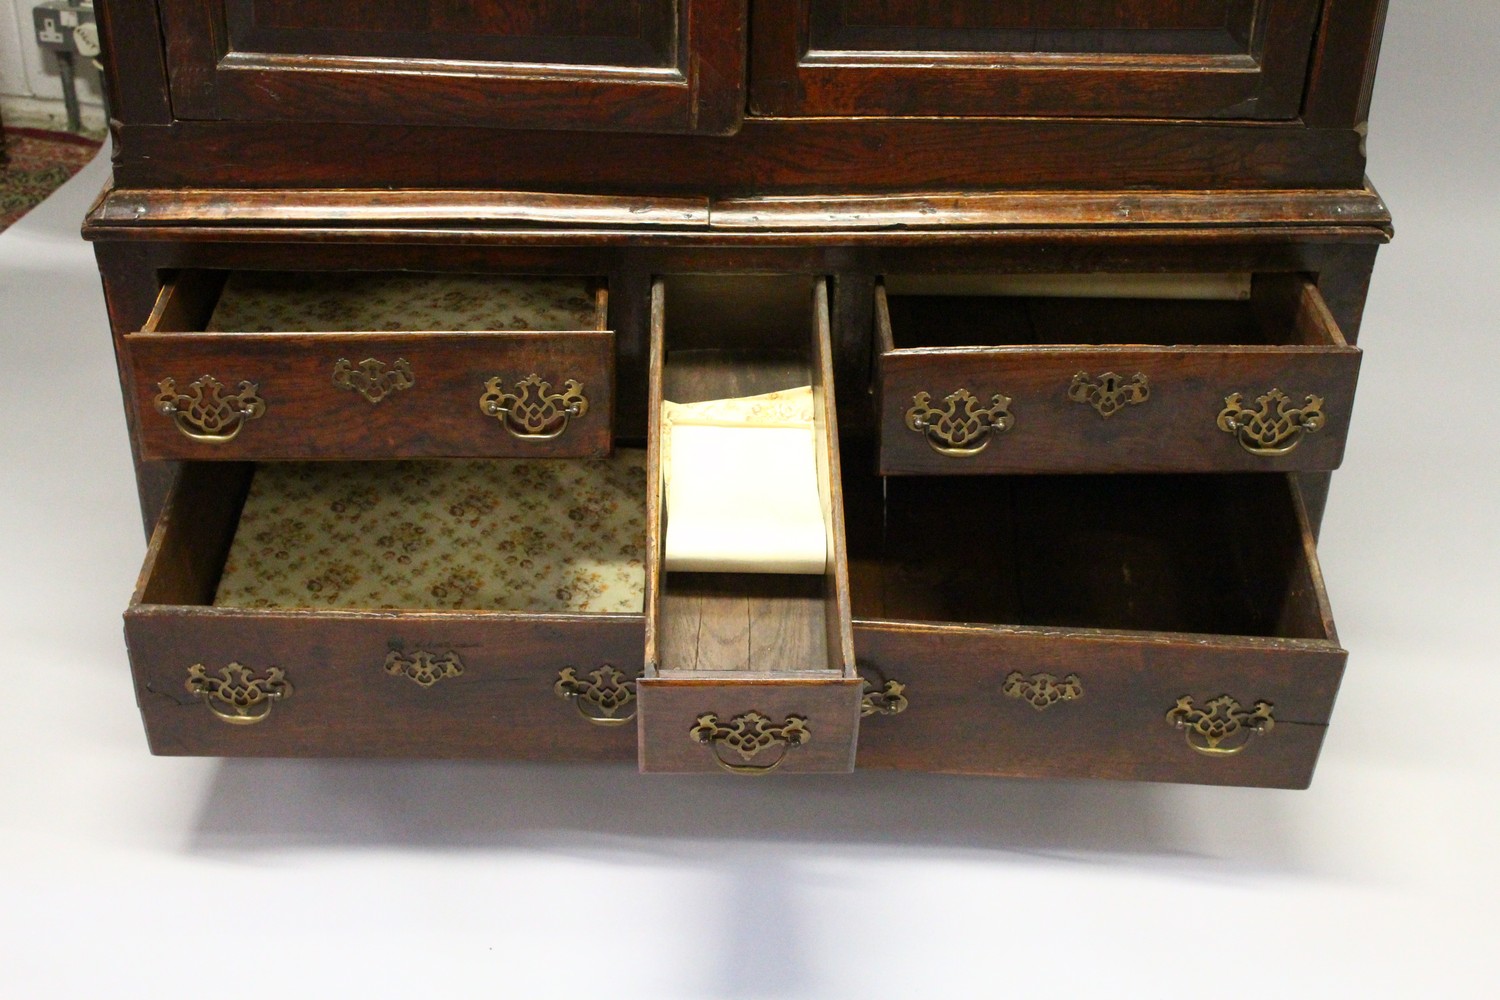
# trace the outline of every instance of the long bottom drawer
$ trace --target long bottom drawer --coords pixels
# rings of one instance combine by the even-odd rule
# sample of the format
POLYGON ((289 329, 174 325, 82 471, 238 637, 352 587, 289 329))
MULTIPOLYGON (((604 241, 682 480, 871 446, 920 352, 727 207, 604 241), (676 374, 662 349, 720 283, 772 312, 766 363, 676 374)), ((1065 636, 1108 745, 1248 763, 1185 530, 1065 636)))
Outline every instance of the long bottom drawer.
POLYGON ((544 760, 631 760, 634 756, 635 682, 643 659, 644 466, 636 454, 601 461, 425 463, 251 467, 234 463, 186 465, 154 534, 125 626, 137 692, 152 750, 158 753, 239 756, 497 757, 544 760))
POLYGON ((1077 777, 1305 788, 1311 778, 1346 659, 1333 628, 1309 526, 1291 480, 1282 476, 1039 477, 896 480, 846 474, 845 488, 856 650, 861 674, 876 697, 861 731, 858 766, 1034 777, 1077 777))

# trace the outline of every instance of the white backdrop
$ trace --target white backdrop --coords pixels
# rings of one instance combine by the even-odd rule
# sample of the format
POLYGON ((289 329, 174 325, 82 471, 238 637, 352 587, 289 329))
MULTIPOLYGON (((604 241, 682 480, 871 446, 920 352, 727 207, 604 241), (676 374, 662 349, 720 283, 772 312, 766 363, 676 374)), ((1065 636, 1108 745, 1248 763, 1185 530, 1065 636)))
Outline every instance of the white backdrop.
POLYGON ((1494 991, 1500 768, 1497 542, 1497 275, 1493 51, 1500 15, 1496 5, 1394 3, 1371 136, 1371 173, 1397 215, 1398 239, 1380 258, 1361 341, 1367 351, 1345 468, 1336 478, 1320 553, 1350 663, 1314 787, 1306 792, 991 780, 878 774, 756 782, 638 777, 631 769, 428 763, 216 761, 149 757, 133 702, 119 620, 144 548, 98 278, 77 223, 106 174, 101 160, 0 239, 0 875, 0 997, 545 996, 677 997, 1154 996, 1171 994, 1427 996, 1494 991))

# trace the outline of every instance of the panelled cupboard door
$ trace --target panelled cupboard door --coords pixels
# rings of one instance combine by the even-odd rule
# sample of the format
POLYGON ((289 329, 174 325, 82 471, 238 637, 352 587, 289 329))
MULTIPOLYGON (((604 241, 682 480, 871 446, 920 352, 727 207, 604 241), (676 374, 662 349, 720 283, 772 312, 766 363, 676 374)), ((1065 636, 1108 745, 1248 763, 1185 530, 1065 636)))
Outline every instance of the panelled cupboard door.
POLYGON ((280 120, 660 132, 729 133, 739 126, 744 100, 745 0, 339 0, 160 0, 174 113, 181 119, 280 120))
POLYGON ((751 107, 758 113, 778 115, 961 116, 1084 116, 1231 119, 1290 119, 1298 115, 1322 0, 898 0, 755 0, 751 107))

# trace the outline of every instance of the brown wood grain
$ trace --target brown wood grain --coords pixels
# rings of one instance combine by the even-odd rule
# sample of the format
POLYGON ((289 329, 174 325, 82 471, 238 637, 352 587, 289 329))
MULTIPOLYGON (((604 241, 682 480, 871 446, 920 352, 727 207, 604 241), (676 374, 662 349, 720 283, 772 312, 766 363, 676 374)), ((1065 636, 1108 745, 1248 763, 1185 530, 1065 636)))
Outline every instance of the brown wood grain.
MULTIPOLYGON (((123 355, 123 339, 143 327, 159 294, 161 274, 194 269, 285 269, 289 264, 323 271, 412 269, 475 273, 608 274, 612 296, 610 325, 619 331, 620 433, 633 440, 644 438, 647 339, 651 276, 709 272, 725 276, 772 272, 834 275, 839 294, 836 365, 854 364, 873 344, 873 286, 876 274, 1103 271, 1148 272, 1199 271, 1304 273, 1314 278, 1349 342, 1355 339, 1378 246, 1389 234, 1384 225, 1336 226, 1333 218, 1295 229, 1280 223, 1244 227, 1112 226, 1075 225, 1065 196, 1058 202, 1059 224, 1048 226, 1040 204, 1025 225, 985 230, 955 228, 913 232, 896 227, 876 232, 830 235, 811 230, 788 237, 760 230, 739 234, 674 233, 665 243, 634 230, 517 231, 484 229, 360 228, 337 223, 295 226, 156 225, 92 227, 117 353, 123 355), (622 339, 633 324, 641 346, 632 353, 622 339)), ((869 371, 845 374, 838 387, 842 400, 840 423, 846 429, 874 426, 869 371)), ((137 463, 143 518, 149 534, 176 463, 146 461, 137 463)), ((134 392, 126 365, 121 372, 128 394, 127 421, 134 425, 134 392)), ((1212 218, 1211 204, 1204 203, 1199 218, 1212 218)), ((1240 202, 1231 193, 1222 193, 1230 208, 1240 202)))
POLYGON ((967 0, 677 0, 403 4, 387 0, 100 0, 118 183, 90 214, 152 545, 126 623, 138 694, 153 749, 165 753, 628 759, 633 735, 646 770, 717 770, 687 731, 702 712, 807 715, 815 740, 788 757, 788 772, 870 766, 1024 776, 1113 778, 1300 787, 1309 780, 1344 665, 1313 541, 1353 404, 1359 328, 1377 246, 1391 237, 1389 211, 1364 179, 1364 132, 1387 0, 1122 0, 1101 4, 997 4, 967 0), (184 462, 178 433, 150 405, 161 377, 252 377, 209 368, 253 362, 272 408, 217 458, 504 454, 446 415, 466 379, 513 348, 487 334, 202 335, 221 273, 285 269, 601 275, 612 291, 600 333, 558 331, 534 357, 578 357, 607 383, 605 404, 590 391, 597 448, 648 438, 650 540, 645 614, 609 616, 219 610, 209 605, 252 466, 238 461, 184 462), (655 417, 662 401, 763 391, 791 381, 817 387, 824 509, 833 543, 828 576, 759 588, 663 574, 655 417), (1121 321, 1117 340, 1083 332, 1089 309, 1041 303, 1026 320, 1075 337, 999 335, 976 354, 910 332, 910 316, 876 308, 880 275, 1217 272, 1257 274, 1257 296, 1227 332, 1195 330, 1188 309, 1121 321), (958 476, 898 422, 912 391, 946 392, 979 377, 1005 379, 1018 429, 984 453, 997 470, 1111 471, 1113 476, 958 476), (1212 424, 1225 394, 1321 393, 1330 422, 1284 459, 1254 459, 1212 424), (185 690, 188 665, 283 667, 297 690, 258 726, 226 726, 185 690), (1196 754, 1164 716, 1179 696, 1273 701, 1278 726, 1231 758, 1196 754), (592 727, 551 690, 559 669, 607 665, 644 678, 637 725, 592 727), (374 405, 331 385, 329 349, 411 361, 419 386, 374 405), (1150 367, 1154 400, 1108 418, 1060 397, 1075 371, 1150 367), (1079 674, 1086 694, 1040 712, 1000 691, 1010 671, 1079 674), (426 689, 380 668, 388 652, 459 653, 465 672, 426 689), (907 683, 908 710, 859 722, 862 675, 907 683), (1139 476, 1144 469, 1306 470, 1293 475, 1139 476), (924 474, 878 479, 881 438, 891 459, 924 474))
POLYGON ((984 13, 958 20, 950 5, 890 6, 844 0, 760 0, 753 6, 752 107, 762 114, 838 116, 986 115, 1181 118, 1290 119, 1299 111, 1320 5, 1316 0, 1278 0, 1220 14, 1221 32, 1183 31, 1182 27, 1201 27, 1173 4, 1112 5, 1109 22, 1091 22, 1063 4, 1017 16, 1015 5, 988 5, 984 13))
MULTIPOLYGON (((550 332, 198 333, 212 311, 218 285, 202 272, 188 272, 165 284, 157 305, 142 331, 123 337, 122 346, 137 415, 136 435, 144 459, 356 459, 373 457, 596 457, 609 454, 613 445, 614 335, 603 329, 550 332), (233 390, 249 381, 265 404, 264 414, 245 423, 232 440, 197 441, 181 433, 172 416, 157 411, 155 401, 164 379, 172 379, 179 393, 206 374, 233 390), (499 378, 507 390, 535 373, 559 391, 569 378, 579 383, 590 407, 554 438, 519 438, 479 407, 489 379, 499 378), (334 369, 340 360, 356 365, 372 358, 390 369, 399 360, 409 363, 415 383, 376 402, 333 383, 334 369)), ((599 290, 598 327, 606 322, 607 294, 599 290)))
POLYGON ((1330 718, 1346 657, 1335 634, 1308 521, 1288 480, 1282 477, 1011 477, 897 480, 883 492, 875 476, 847 473, 856 650, 864 676, 903 683, 911 705, 900 716, 868 718, 861 728, 860 766, 1031 776, 1107 778, 1304 787, 1310 778, 1324 729, 1330 718), (1191 749, 1165 715, 1186 694, 1200 706, 1225 693, 1247 707, 1262 699, 1272 704, 1276 726, 1237 755, 1213 759, 1191 749), (1010 674, 1078 677, 1084 696, 1039 710, 1002 692, 1010 674))
POLYGON ((332 123, 177 121, 170 125, 122 126, 116 178, 122 188, 461 188, 653 195, 744 195, 935 191, 1136 189, 1360 189, 1366 162, 1360 133, 1349 127, 1091 119, 816 118, 811 120, 750 118, 732 138, 596 133, 483 129, 434 124, 417 132, 332 123))
POLYGON ((1239 647, 1185 637, 1060 634, 1052 630, 983 630, 855 621, 855 637, 861 664, 871 674, 904 682, 910 705, 901 715, 865 719, 860 730, 858 766, 1023 777, 1114 779, 1303 788, 1310 782, 1326 728, 1327 712, 1342 673, 1345 654, 1337 649, 1239 647), (1260 699, 1272 703, 1276 726, 1231 757, 1214 758, 1195 751, 1165 717, 1184 694, 1200 706, 1226 693, 1248 708, 1260 699), (1084 696, 1040 710, 1002 693, 1005 680, 1012 673, 1078 677, 1084 696))
POLYGON ((317 228, 392 227, 544 227, 558 240, 599 228, 722 230, 755 235, 791 231, 815 231, 824 238, 845 231, 926 231, 938 236, 971 238, 978 231, 1040 227, 1055 231, 1112 226, 1146 232, 1162 227, 1246 228, 1252 226, 1361 227, 1388 231, 1391 215, 1379 195, 1369 185, 1358 189, 1243 191, 1021 191, 961 193, 938 191, 877 195, 774 196, 709 198, 584 195, 514 191, 412 190, 393 191, 240 189, 111 189, 87 219, 89 234, 107 239, 116 226, 135 234, 150 226, 196 227, 260 225, 317 228))
POLYGON ((334 27, 314 9, 298 4, 296 15, 251 9, 244 0, 162 0, 163 32, 174 113, 184 119, 409 125, 566 126, 576 129, 725 133, 737 127, 742 110, 745 19, 744 0, 644 0, 627 8, 602 0, 585 0, 565 18, 555 6, 534 19, 484 22, 471 5, 404 5, 369 23, 372 30, 353 32, 346 26, 359 12, 346 4, 337 12, 345 27, 334 27), (634 12, 622 29, 618 15, 634 12))
POLYGON ((136 594, 124 618, 138 701, 154 753, 238 756, 314 756, 501 757, 544 760, 626 760, 632 756, 634 726, 593 726, 552 690, 560 671, 572 665, 580 676, 609 663, 631 678, 639 675, 644 623, 640 614, 564 615, 494 613, 224 609, 210 604, 247 478, 247 465, 189 463, 152 538, 136 594), (210 674, 237 662, 261 674, 272 665, 283 669, 294 690, 263 722, 239 727, 222 722, 186 689, 189 666, 203 664, 210 674), (464 673, 426 688, 383 669, 390 651, 459 655, 464 673))
POLYGON ((1303 110, 1303 120, 1314 127, 1352 122, 1362 130, 1367 123, 1389 0, 1325 0, 1317 45, 1310 70, 1309 86, 1303 110))
MULTIPOLYGON (((720 773, 711 748, 692 740, 689 735, 699 717, 712 712, 724 723, 743 713, 756 712, 779 724, 792 715, 803 718, 812 736, 808 743, 787 752, 778 774, 851 772, 860 726, 861 680, 829 672, 820 678, 750 675, 743 679, 732 674, 709 677, 682 675, 643 677, 639 684, 639 768, 646 773, 720 773)), ((778 753, 773 747, 747 762, 761 767, 771 762, 778 753)), ((726 751, 725 759, 738 764, 741 759, 726 751)))
POLYGON ((654 512, 652 549, 659 567, 647 577, 656 594, 647 600, 660 614, 651 631, 655 645, 647 652, 648 670, 735 671, 760 674, 828 670, 852 676, 852 651, 842 537, 842 516, 827 293, 824 283, 796 276, 682 276, 655 285, 649 441, 659 449, 661 401, 688 402, 759 394, 811 384, 814 388, 820 494, 831 540, 829 567, 823 577, 743 573, 669 573, 659 566, 668 515, 660 498, 659 474, 649 477, 658 494, 649 508, 654 512))
POLYGON ((1025 301, 924 297, 901 304, 902 329, 896 329, 883 287, 877 290, 881 470, 887 474, 988 474, 1004 472, 1327 470, 1339 466, 1352 415, 1361 354, 1345 342, 1314 287, 1300 283, 1297 298, 1280 311, 1267 304, 1262 317, 1253 316, 1254 304, 1162 302, 1160 328, 1151 329, 1152 303, 1135 303, 1113 314, 1096 302, 1071 313, 1098 318, 1080 322, 1058 312, 1069 300, 1041 301, 1028 313, 1025 301), (927 392, 935 406, 962 388, 988 405, 994 393, 1009 397, 1014 425, 972 456, 957 458, 939 453, 905 421, 918 393, 927 392), (1253 455, 1216 424, 1230 394, 1241 394, 1242 405, 1255 410, 1259 397, 1277 388, 1299 407, 1309 394, 1322 397, 1326 424, 1283 456, 1253 455), (1109 372, 1128 380, 1143 374, 1150 384, 1150 398, 1104 417, 1091 406, 1068 399, 1068 389, 1075 374, 1097 378, 1109 372), (982 338, 984 309, 993 309, 993 347, 920 346, 925 342, 952 343, 955 333, 943 324, 963 322, 959 330, 982 338), (1065 345, 1068 330, 1111 333, 1117 324, 1121 345, 1065 345), (1245 311, 1243 331, 1231 326, 1237 308, 1245 311), (951 310, 972 308, 978 313, 960 318, 951 310), (1249 343, 1223 343, 1226 333, 1249 343))

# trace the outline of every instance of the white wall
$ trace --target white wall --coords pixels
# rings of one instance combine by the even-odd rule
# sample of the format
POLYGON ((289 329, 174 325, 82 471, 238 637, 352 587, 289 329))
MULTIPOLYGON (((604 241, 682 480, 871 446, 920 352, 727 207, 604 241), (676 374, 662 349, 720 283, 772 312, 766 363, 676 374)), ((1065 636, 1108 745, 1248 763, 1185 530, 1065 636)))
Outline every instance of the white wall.
MULTIPOLYGON (((4 118, 18 124, 50 119, 55 123, 63 119, 62 86, 54 55, 39 48, 35 41, 33 11, 39 0, 0 0, 0 99, 4 99, 4 118)), ((87 60, 75 59, 76 89, 87 125, 99 122, 102 97, 98 73, 87 60)))

